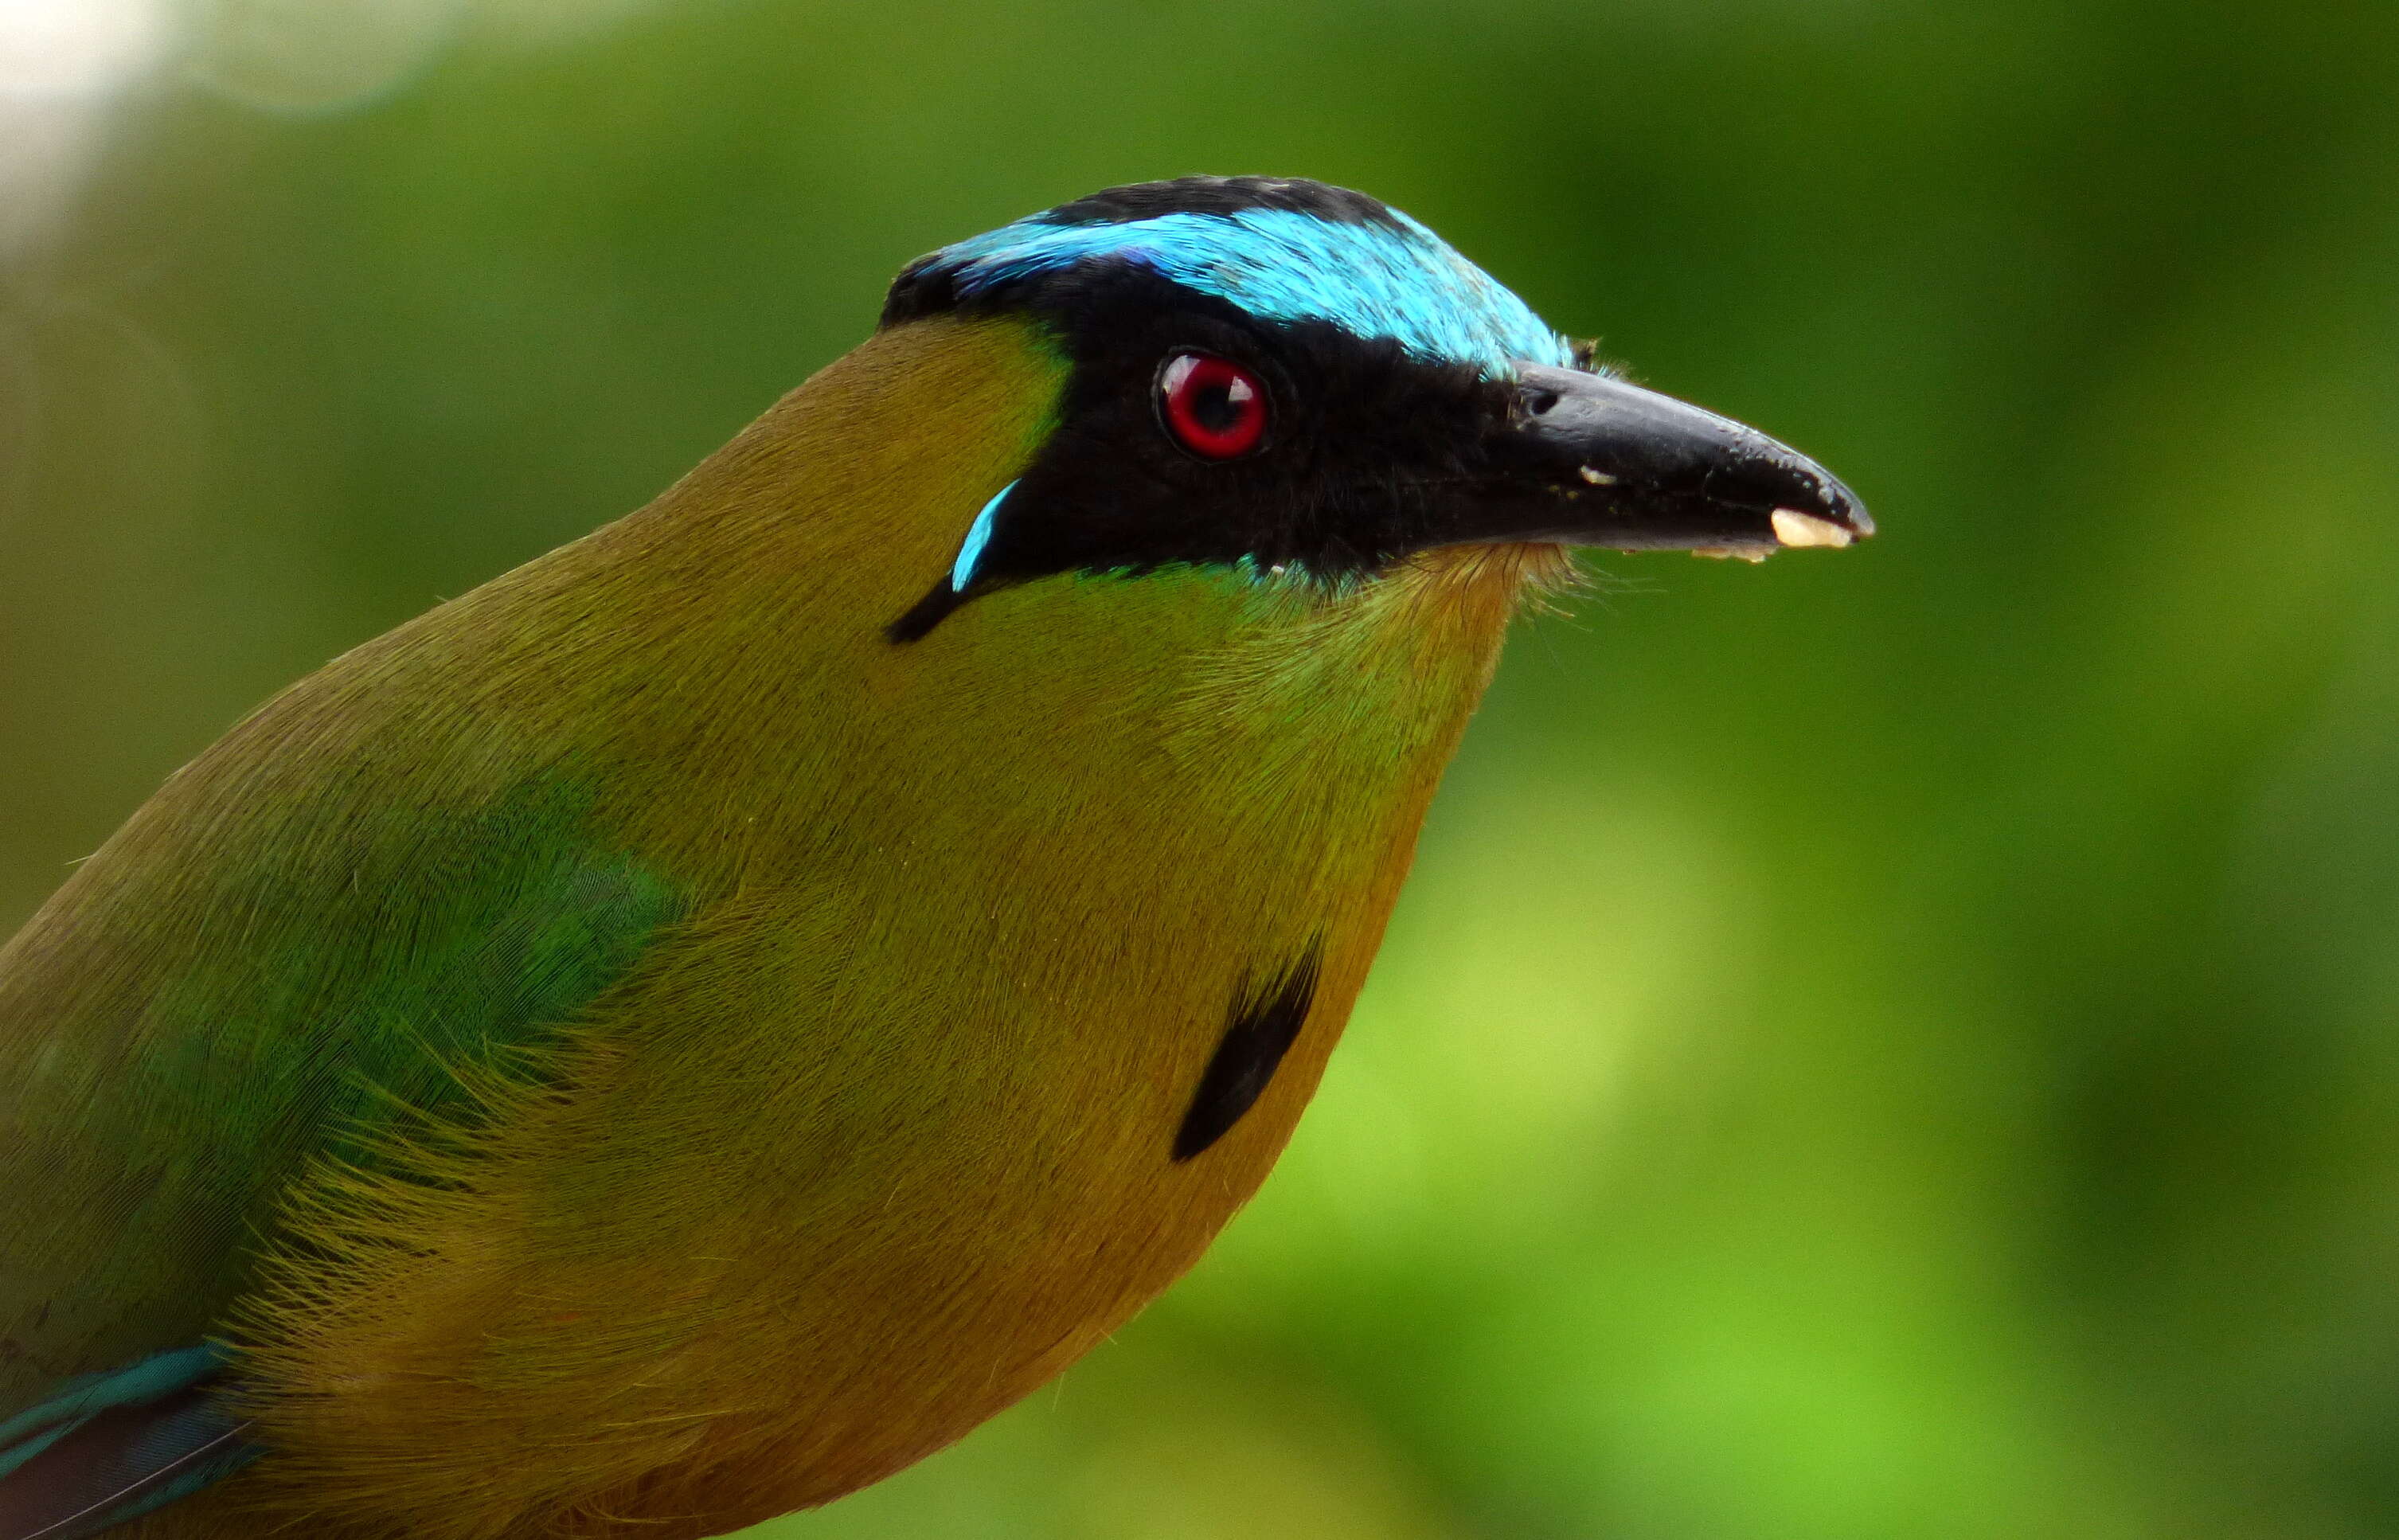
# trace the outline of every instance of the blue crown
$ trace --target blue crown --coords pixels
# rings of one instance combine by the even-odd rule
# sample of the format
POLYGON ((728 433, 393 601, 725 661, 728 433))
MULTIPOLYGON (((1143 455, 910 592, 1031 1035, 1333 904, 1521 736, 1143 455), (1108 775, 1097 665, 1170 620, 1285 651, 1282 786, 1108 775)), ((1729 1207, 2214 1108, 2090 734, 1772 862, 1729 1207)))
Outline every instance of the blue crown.
POLYGON ((1091 262, 1132 265, 1271 322, 1324 321, 1368 339, 1388 339, 1429 361, 1472 364, 1493 377, 1508 375, 1518 361, 1563 368, 1573 364, 1572 348, 1520 299, 1411 217, 1376 206, 1376 218, 1335 220, 1292 208, 1256 207, 1229 211, 1174 211, 1107 223, 1063 223, 1074 204, 948 246, 910 269, 912 278, 946 279, 959 300, 1091 262))

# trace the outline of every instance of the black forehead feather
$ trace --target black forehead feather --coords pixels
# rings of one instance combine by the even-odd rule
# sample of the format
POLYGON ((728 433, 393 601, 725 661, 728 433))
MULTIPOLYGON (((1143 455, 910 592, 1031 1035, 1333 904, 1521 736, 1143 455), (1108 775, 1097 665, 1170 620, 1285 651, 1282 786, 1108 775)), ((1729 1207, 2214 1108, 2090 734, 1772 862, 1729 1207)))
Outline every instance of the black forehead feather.
POLYGON ((1304 178, 1191 175, 1174 179, 1129 184, 1104 190, 1054 208, 1037 217, 1039 223, 1064 225, 1130 223, 1177 213, 1227 216, 1258 210, 1272 210, 1308 214, 1331 224, 1377 224, 1395 228, 1400 225, 1387 205, 1364 194, 1304 178))

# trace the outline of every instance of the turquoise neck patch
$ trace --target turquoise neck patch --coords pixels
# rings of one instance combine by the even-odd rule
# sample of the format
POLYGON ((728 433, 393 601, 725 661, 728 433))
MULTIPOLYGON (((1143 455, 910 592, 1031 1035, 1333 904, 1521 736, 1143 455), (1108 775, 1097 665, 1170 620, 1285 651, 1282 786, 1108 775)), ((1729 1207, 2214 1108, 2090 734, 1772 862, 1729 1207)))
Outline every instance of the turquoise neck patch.
POLYGON ((1059 225, 1036 216, 949 246, 929 266, 950 276, 961 298, 998 286, 1101 259, 1137 265, 1186 288, 1225 300, 1263 321, 1334 323, 1362 338, 1391 340, 1426 361, 1472 364, 1491 377, 1507 377, 1518 362, 1570 368, 1571 348, 1520 299, 1415 220, 1393 211, 1394 224, 1333 222, 1289 209, 1255 209, 1230 214, 1177 212, 1121 223, 1059 225))
POLYGON ((979 561, 994 532, 997 513, 1003 502, 1018 483, 1012 480, 986 502, 972 524, 955 560, 950 579, 952 593, 962 593, 972 580, 979 561))

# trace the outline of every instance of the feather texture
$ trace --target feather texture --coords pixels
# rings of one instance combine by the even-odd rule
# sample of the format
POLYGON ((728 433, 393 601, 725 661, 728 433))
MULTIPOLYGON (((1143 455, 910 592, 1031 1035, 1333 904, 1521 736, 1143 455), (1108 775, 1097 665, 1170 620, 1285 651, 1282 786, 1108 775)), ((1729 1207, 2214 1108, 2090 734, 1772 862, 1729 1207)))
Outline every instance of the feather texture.
POLYGON ((251 1421, 270 1457, 135 1526, 142 1540, 226 1540, 285 1529, 319 1540, 522 1540, 713 1534, 856 1489, 943 1445, 1069 1363, 1189 1265, 1264 1177, 1313 1089, 1381 934, 1425 808, 1527 581, 1557 576, 1552 547, 1429 552, 1376 581, 1335 587, 1213 567, 1024 582, 904 648, 881 629, 953 565, 967 530, 1046 432, 1064 368, 1040 332, 1017 319, 936 317, 888 331, 816 376, 650 507, 359 648, 282 695, 169 783, 0 957, 0 1154, 52 1179, 0 1192, 0 1416, 47 1399, 69 1379, 212 1337, 228 1344, 236 1384, 210 1414, 251 1421), (1244 1113, 1195 1159, 1172 1160, 1173 1138, 1243 992, 1304 953, 1319 957, 1306 1027, 1244 1113))

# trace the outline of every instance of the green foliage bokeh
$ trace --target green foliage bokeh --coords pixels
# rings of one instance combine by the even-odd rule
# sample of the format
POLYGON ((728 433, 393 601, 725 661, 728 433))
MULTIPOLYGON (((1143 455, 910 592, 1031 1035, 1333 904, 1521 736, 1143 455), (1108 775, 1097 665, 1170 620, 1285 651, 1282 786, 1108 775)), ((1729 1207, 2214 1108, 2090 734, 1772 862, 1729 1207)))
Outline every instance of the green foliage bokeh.
POLYGON ((871 326, 888 277, 917 252, 1105 184, 1196 170, 1295 172, 1362 187, 1413 212, 1644 381, 1748 420, 1823 457, 1869 500, 1886 533, 1862 551, 1744 566, 1609 556, 1571 615, 1527 623, 1443 793, 1376 977, 1283 1168, 1193 1277, 1056 1387, 886 1487, 760 1534, 926 1540, 2013 1540, 2032 1536, 2336 1540, 2399 1533, 2399 30, 2381 3, 2181 7, 2152 0, 1615 0, 1496 5, 1236 0, 1203 7, 792 0, 568 7, 449 2, 440 47, 346 96, 206 48, 131 99, 66 225, 8 266, 0 297, 0 920, 13 924, 165 774, 264 695, 343 648, 641 502, 871 326))

